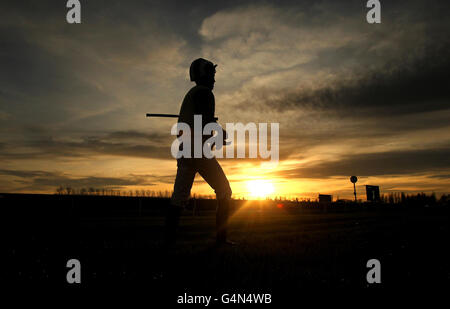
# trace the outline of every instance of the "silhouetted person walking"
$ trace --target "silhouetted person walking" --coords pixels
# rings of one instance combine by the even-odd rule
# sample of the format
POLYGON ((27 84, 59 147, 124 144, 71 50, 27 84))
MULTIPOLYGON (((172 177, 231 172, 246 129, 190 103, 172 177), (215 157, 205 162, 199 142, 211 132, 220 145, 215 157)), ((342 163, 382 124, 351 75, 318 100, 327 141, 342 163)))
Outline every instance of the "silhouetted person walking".
MULTIPOLYGON (((227 241, 227 223, 230 211, 230 200, 232 192, 228 181, 220 165, 214 157, 209 159, 205 157, 194 158, 193 152, 191 158, 181 158, 177 160, 177 173, 170 205, 167 210, 166 217, 166 223, 165 240, 166 244, 174 244, 179 223, 179 218, 182 210, 188 202, 191 190, 196 173, 198 172, 215 191, 218 206, 216 215, 217 243, 221 244, 226 243, 232 243, 227 241)), ((193 61, 190 67, 190 79, 197 84, 189 90, 184 99, 181 107, 178 122, 183 122, 189 125, 192 133, 194 130, 194 115, 202 115, 202 129, 208 123, 215 122, 214 114, 215 112, 215 99, 212 91, 214 87, 215 80, 216 66, 211 62, 202 58, 193 61)), ((205 140, 209 137, 204 135, 202 145, 205 140)), ((193 151, 193 139, 190 146, 193 151)), ((224 130, 224 141, 226 138, 226 133, 224 130)))

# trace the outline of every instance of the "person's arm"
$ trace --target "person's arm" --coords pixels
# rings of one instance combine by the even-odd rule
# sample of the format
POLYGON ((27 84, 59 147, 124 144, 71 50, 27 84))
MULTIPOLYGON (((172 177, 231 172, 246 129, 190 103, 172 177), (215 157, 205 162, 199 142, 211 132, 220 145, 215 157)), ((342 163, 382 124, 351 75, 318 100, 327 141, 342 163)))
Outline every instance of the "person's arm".
POLYGON ((209 89, 201 87, 195 94, 194 101, 195 101, 194 108, 194 114, 198 115, 202 115, 202 129, 207 123, 216 122, 216 120, 214 117, 215 107, 215 99, 213 93, 209 89))
MULTIPOLYGON (((202 89, 199 93, 198 99, 199 107, 195 114, 201 114, 203 122, 203 127, 207 124, 213 122, 217 122, 217 118, 214 117, 215 111, 215 99, 214 95, 211 90, 206 89, 202 89)), ((222 127, 223 140, 223 144, 226 144, 225 140, 228 138, 227 133, 222 127)), ((207 139, 210 136, 206 136, 207 139)))
POLYGON ((203 121, 203 125, 206 125, 207 123, 216 122, 216 120, 214 116, 215 110, 215 98, 213 93, 209 90, 204 90, 200 92, 201 98, 200 103, 201 101, 201 112, 203 121))

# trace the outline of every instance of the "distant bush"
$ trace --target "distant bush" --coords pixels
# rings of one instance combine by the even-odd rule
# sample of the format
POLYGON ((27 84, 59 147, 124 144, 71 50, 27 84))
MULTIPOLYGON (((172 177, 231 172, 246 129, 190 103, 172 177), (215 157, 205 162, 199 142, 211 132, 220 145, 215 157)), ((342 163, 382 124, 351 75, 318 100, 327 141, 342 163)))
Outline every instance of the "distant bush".
MULTIPOLYGON (((151 197, 158 198, 170 198, 173 191, 139 190, 125 190, 117 188, 73 188, 69 186, 61 186, 56 189, 55 194, 62 195, 84 195, 107 196, 151 197)), ((399 205, 411 207, 430 206, 448 206, 450 202, 450 194, 444 194, 437 200, 435 193, 428 194, 424 193, 410 194, 394 192, 393 193, 383 194, 380 197, 380 201, 376 204, 395 205, 399 205)), ((319 201, 308 198, 289 198, 281 196, 277 196, 274 198, 266 198, 265 202, 273 202, 274 206, 281 202, 287 205, 308 208, 315 208, 320 206, 319 201)), ((363 204, 360 200, 356 203, 351 200, 337 200, 331 205, 354 205, 363 204)), ((215 195, 207 195, 193 194, 190 198, 197 199, 214 199, 215 195)), ((246 201, 248 198, 240 197, 233 200, 246 201)))

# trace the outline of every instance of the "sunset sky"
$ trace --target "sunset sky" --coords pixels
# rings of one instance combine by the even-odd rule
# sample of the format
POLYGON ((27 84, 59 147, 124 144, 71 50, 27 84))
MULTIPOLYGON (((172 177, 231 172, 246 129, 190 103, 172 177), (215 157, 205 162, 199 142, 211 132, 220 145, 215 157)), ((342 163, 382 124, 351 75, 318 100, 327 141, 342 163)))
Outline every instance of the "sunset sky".
MULTIPOLYGON (((67 24, 66 19, 66 1, 0 1, 0 192, 54 193, 57 186, 159 190, 172 190, 176 171, 176 161, 171 157, 170 148, 174 137, 169 134, 174 119, 147 119, 145 113, 178 113, 182 99, 193 84, 189 80, 189 64, 196 58, 203 57, 218 64, 215 84, 216 114, 220 122, 278 122, 280 126, 280 163, 274 168, 261 167, 261 161, 249 159, 220 159, 235 197, 249 196, 249 182, 269 184, 270 196, 305 197, 316 198, 318 192, 351 199, 353 188, 348 177, 358 175, 357 191, 363 195, 365 184, 380 185, 381 193, 404 192, 450 193, 450 36, 449 1, 381 1, 382 24, 367 24, 366 19, 366 1, 115 1, 81 1, 82 24, 67 24)), ((214 194, 198 175, 192 193, 214 194)))

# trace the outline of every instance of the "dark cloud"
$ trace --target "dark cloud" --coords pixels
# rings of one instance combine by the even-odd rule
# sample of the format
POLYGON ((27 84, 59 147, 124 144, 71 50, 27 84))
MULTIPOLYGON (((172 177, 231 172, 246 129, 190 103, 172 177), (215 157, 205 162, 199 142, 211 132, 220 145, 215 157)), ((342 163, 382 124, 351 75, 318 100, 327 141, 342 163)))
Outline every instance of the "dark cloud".
POLYGON ((140 174, 138 175, 130 174, 130 176, 134 177, 134 176, 138 177, 151 179, 154 182, 164 183, 169 184, 173 184, 175 178, 175 174, 169 175, 163 175, 145 174, 140 174))
POLYGON ((20 185, 19 190, 26 189, 35 190, 44 188, 47 189, 53 189, 59 186, 69 186, 73 188, 87 188, 92 187, 99 188, 99 187, 103 188, 107 187, 112 188, 121 188, 132 185, 150 186, 155 185, 150 181, 150 177, 135 175, 130 175, 127 177, 114 178, 116 177, 96 177, 92 176, 84 177, 75 177, 62 173, 57 172, 37 171, 13 170, 0 169, 0 175, 8 176, 12 176, 16 178, 14 182, 20 185))
POLYGON ((450 180, 450 174, 440 174, 436 175, 432 175, 428 176, 429 178, 450 180))
POLYGON ((158 134, 156 133, 151 134, 135 131, 117 131, 106 134, 102 136, 88 136, 76 139, 77 140, 56 139, 51 136, 44 137, 51 132, 44 130, 38 132, 36 138, 24 141, 4 143, 0 145, 2 152, 0 155, 3 159, 44 159, 85 157, 86 158, 102 155, 145 158, 172 159, 170 150, 171 140, 171 135, 158 134), (22 147, 26 147, 25 151, 22 147))
MULTIPOLYGON (((305 88, 292 92, 282 93, 279 99, 267 99, 267 94, 263 91, 259 94, 254 94, 259 98, 258 103, 265 105, 265 109, 274 109, 280 112, 298 109, 313 110, 336 113, 341 116, 354 115, 380 118, 394 114, 398 116, 409 114, 448 109, 450 108, 450 95, 447 88, 450 83, 450 62, 447 55, 450 44, 441 48, 427 52, 426 56, 411 63, 388 63, 383 69, 373 72, 366 72, 364 76, 338 81, 330 85, 324 85, 317 89, 305 88)), ((244 104, 237 104, 239 108, 249 109, 254 106, 251 101, 244 104)))
POLYGON ((352 175, 367 176, 400 175, 419 173, 439 173, 450 168, 450 148, 442 148, 440 149, 434 149, 386 152, 351 155, 347 155, 339 158, 335 161, 323 161, 316 164, 310 163, 306 166, 299 166, 298 168, 282 170, 276 173, 279 176, 287 178, 326 178, 336 176, 348 176, 352 175))
POLYGON ((141 132, 134 130, 129 130, 127 131, 117 131, 110 133, 107 135, 106 139, 129 140, 146 140, 150 141, 154 143, 162 143, 167 142, 168 138, 168 134, 154 133, 149 133, 141 132))
POLYGON ((90 137, 78 142, 60 141, 50 139, 48 140, 39 140, 28 144, 42 153, 55 157, 87 156, 92 155, 109 155, 135 157, 148 158, 171 159, 170 147, 166 146, 155 146, 147 144, 134 144, 123 142, 108 142, 96 137, 90 137))

